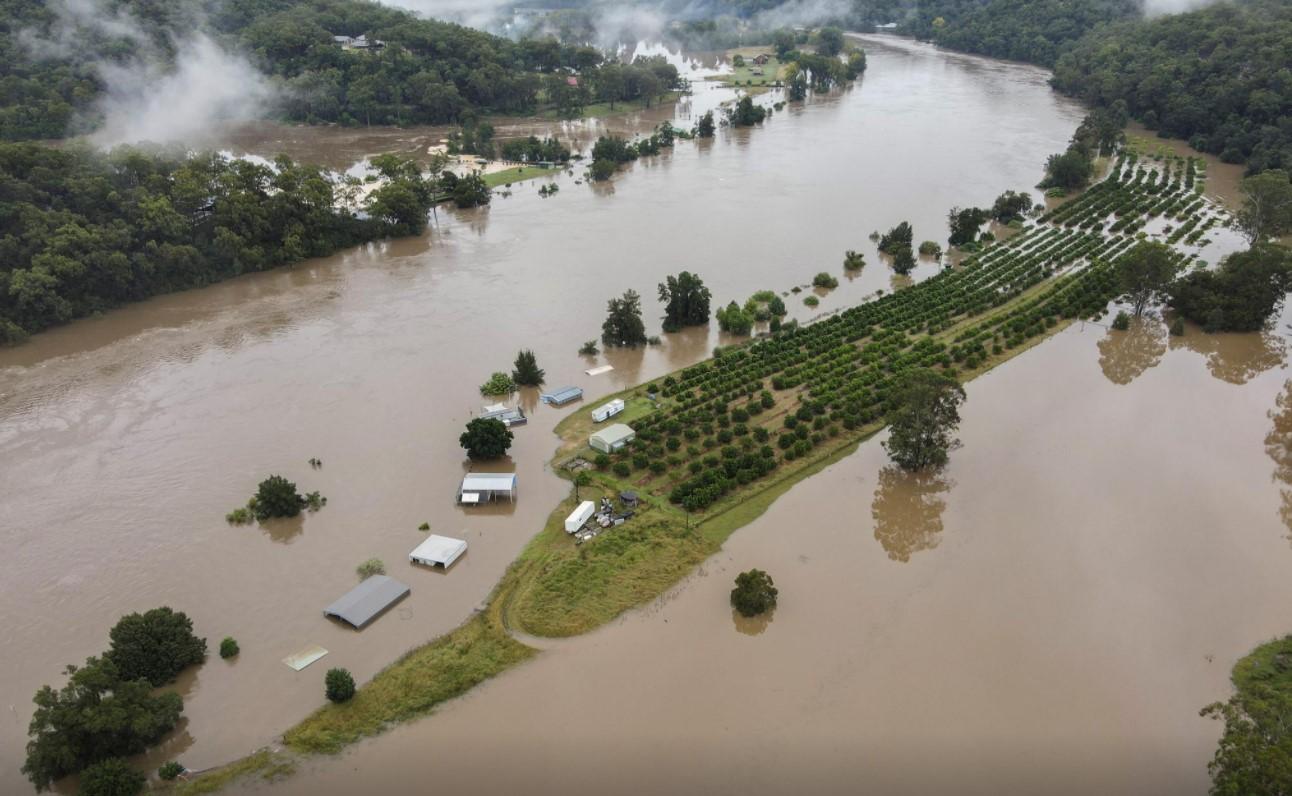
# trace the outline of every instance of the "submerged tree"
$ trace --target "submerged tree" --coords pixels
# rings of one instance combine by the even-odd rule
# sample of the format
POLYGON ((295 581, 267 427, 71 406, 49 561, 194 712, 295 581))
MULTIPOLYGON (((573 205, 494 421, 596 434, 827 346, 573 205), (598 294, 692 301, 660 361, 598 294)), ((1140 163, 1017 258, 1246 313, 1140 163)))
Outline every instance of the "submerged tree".
POLYGON ((257 492, 252 501, 252 508, 257 520, 263 521, 268 519, 296 517, 307 504, 305 498, 298 493, 296 484, 279 475, 271 475, 259 484, 257 492))
POLYGON ((981 208, 972 207, 963 209, 956 207, 949 210, 948 219, 950 230, 949 243, 955 247, 976 240, 980 226, 989 218, 989 212, 981 208))
POLYGON ((1229 255, 1216 270, 1194 270, 1174 282, 1168 289, 1170 306, 1192 321, 1202 324, 1207 332, 1230 331, 1254 331, 1260 329, 1283 301, 1292 284, 1292 250, 1275 244, 1259 244, 1248 251, 1229 255))
POLYGON ((516 385, 512 377, 504 372, 494 372, 486 382, 480 386, 479 390, 482 396, 505 396, 510 394, 515 391, 516 385))
POLYGON ((728 118, 731 124, 736 127, 750 126, 762 122, 766 117, 767 113, 766 109, 755 103, 751 97, 746 95, 739 100, 733 109, 728 112, 728 118))
POLYGON ((754 320, 752 316, 733 300, 724 308, 719 308, 716 315, 721 330, 735 335, 746 336, 751 333, 754 320))
POLYGON ((663 331, 674 332, 685 326, 702 325, 709 322, 711 293, 699 276, 683 270, 676 276, 668 276, 665 282, 658 284, 659 300, 666 304, 663 331))
POLYGON ((902 246, 909 248, 913 245, 913 228, 909 222, 903 221, 881 236, 878 243, 878 248, 882 253, 892 254, 902 246))
POLYGON ((992 219, 1003 224, 1008 224, 1013 221, 1021 220, 1032 207, 1032 197, 1026 192, 1016 192, 1012 190, 1007 190, 996 199, 990 212, 992 219))
POLYGON ((144 790, 147 780, 144 774, 133 769, 121 758, 109 758, 93 765, 81 772, 78 796, 136 796, 144 790))
POLYGON ((752 569, 738 575, 735 580, 735 586, 730 595, 731 603, 742 616, 750 617, 762 614, 776 606, 778 592, 770 575, 760 569, 752 569))
POLYGON ((1286 170, 1273 169, 1245 178, 1240 186, 1243 197, 1243 205, 1234 216, 1234 226, 1246 236, 1250 246, 1292 232, 1292 183, 1286 170))
POLYGON ((89 658, 83 667, 67 666, 68 682, 59 692, 46 685, 35 694, 36 709, 30 723, 26 757, 22 770, 39 791, 46 789, 56 780, 107 759, 140 753, 174 728, 182 712, 182 699, 173 692, 153 694, 153 686, 145 679, 123 680, 114 664, 108 659, 89 658))
POLYGON ((1136 316, 1141 316, 1149 302, 1164 291, 1175 277, 1178 269, 1176 257, 1168 245, 1158 242, 1142 241, 1115 262, 1120 287, 1130 299, 1136 316))
POLYGON ((647 343, 647 338, 641 312, 640 295, 631 289, 624 293, 622 297, 609 299, 607 310, 607 317, 602 326, 602 342, 608 346, 632 347, 647 343))
POLYGON ((191 619, 185 614, 164 606, 142 613, 132 613, 121 618, 109 633, 111 643, 109 652, 104 656, 113 662, 122 678, 126 680, 145 679, 155 686, 159 687, 173 681, 181 671, 191 665, 200 664, 206 657, 206 641, 193 633, 191 619))
POLYGON ((1216 752, 1208 767, 1212 780, 1211 793, 1220 796, 1283 796, 1292 790, 1292 728, 1287 719, 1292 713, 1292 635, 1260 646, 1233 667, 1232 678, 1236 693, 1227 701, 1213 703, 1202 710, 1200 715, 1223 721, 1224 727, 1216 752))
POLYGON ((460 445, 466 451, 469 458, 477 461, 501 458, 506 454, 513 440, 513 434, 502 421, 496 418, 475 418, 468 422, 465 431, 460 436, 460 445))
POLYGON ((913 471, 946 464, 949 449, 956 441, 952 436, 960 421, 958 409, 966 397, 963 387, 955 380, 927 369, 920 369, 909 374, 894 396, 894 408, 885 416, 891 433, 883 444, 892 460, 905 469, 913 471))
POLYGON ((845 252, 844 267, 846 271, 857 271, 862 269, 865 264, 864 254, 854 250, 848 250, 845 252))
POLYGON ((526 350, 519 351, 515 360, 512 378, 515 384, 523 386, 539 386, 544 383, 545 371, 537 366, 536 358, 532 350, 526 350))
POLYGON ((713 138, 716 128, 714 116, 712 111, 707 111, 701 117, 695 126, 694 133, 697 138, 713 138))

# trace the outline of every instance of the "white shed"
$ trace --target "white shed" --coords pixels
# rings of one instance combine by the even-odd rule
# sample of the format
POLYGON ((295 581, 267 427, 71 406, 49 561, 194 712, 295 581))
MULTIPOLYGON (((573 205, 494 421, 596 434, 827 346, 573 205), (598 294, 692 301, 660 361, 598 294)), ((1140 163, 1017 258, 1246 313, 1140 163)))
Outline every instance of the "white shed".
POLYGON ((515 473, 468 473, 462 480, 458 500, 460 504, 473 505, 503 497, 514 501, 517 493, 517 477, 515 473))
POLYGON ((626 406, 622 399, 615 399, 593 410, 591 414, 594 422, 600 423, 622 412, 626 406))
POLYGON ((635 432, 630 426, 623 424, 614 424, 594 433, 589 439, 589 444, 593 449, 607 454, 619 451, 635 439, 635 432))
POLYGON ((576 508, 566 519, 564 527, 567 533, 574 533, 581 529, 593 515, 595 512, 595 504, 591 501, 583 501, 576 508))
POLYGON ((467 541, 433 534, 429 536, 409 554, 410 561, 428 566, 440 566, 446 569, 467 550, 467 541))

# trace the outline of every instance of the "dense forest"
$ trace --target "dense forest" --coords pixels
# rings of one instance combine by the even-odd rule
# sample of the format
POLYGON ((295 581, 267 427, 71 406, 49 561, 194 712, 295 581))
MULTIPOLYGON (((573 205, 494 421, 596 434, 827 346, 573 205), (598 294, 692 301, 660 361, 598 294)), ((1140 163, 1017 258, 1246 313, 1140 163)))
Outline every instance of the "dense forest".
POLYGON ((272 167, 213 155, 154 155, 124 148, 105 155, 82 149, 56 149, 29 143, 0 144, 0 343, 19 340, 31 333, 65 321, 161 293, 200 286, 243 273, 270 268, 381 237, 417 233, 424 227, 434 188, 414 164, 390 155, 373 159, 381 178, 362 187, 318 169, 280 157, 272 167), (337 208, 353 202, 357 212, 337 208))
POLYGON ((173 62, 187 36, 203 31, 232 52, 244 54, 258 69, 274 78, 284 100, 279 110, 289 118, 307 121, 382 123, 444 123, 482 112, 521 113, 535 110, 545 74, 564 68, 584 69, 601 63, 602 53, 590 47, 563 46, 550 39, 515 42, 450 23, 420 18, 406 11, 361 0, 196 0, 159 4, 145 0, 100 0, 91 16, 69 14, 65 6, 34 0, 0 0, 0 138, 11 140, 55 137, 96 126, 96 101, 106 89, 104 71, 173 62), (335 37, 365 37, 365 47, 344 47, 335 37))
POLYGON ((1292 4, 1279 0, 1259 1, 1217 5, 1186 14, 1170 15, 1131 24, 1119 24, 1091 33, 1057 61, 1053 83, 1057 89, 1091 103, 1105 105, 1123 101, 1131 116, 1169 136, 1187 139, 1195 149, 1219 155, 1225 162, 1247 162, 1249 171, 1292 167, 1292 4))

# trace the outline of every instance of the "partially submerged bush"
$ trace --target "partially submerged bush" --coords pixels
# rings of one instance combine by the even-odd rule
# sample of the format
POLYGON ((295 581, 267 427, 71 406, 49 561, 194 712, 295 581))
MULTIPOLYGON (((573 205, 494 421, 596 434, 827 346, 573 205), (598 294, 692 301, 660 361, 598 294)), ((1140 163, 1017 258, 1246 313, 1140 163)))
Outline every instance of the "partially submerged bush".
POLYGON ((814 276, 812 283, 814 287, 832 289, 838 287, 838 279, 826 272, 820 272, 814 276))
POLYGON ((384 575, 386 571, 384 566, 384 562, 378 558, 374 557, 366 560, 357 567, 357 573, 362 580, 375 575, 384 575))
POLYGON ((186 771, 186 767, 176 761, 168 761, 160 766, 158 770, 158 776, 165 781, 171 781, 175 779, 186 771))
POLYGON ((776 606, 778 591, 775 587, 772 578, 765 572, 755 568, 737 575, 734 587, 730 595, 731 604, 742 616, 751 617, 761 614, 776 606))
POLYGON ((231 637, 226 637, 220 642, 219 654, 222 659, 227 659, 235 656, 239 654, 240 648, 236 640, 231 637))

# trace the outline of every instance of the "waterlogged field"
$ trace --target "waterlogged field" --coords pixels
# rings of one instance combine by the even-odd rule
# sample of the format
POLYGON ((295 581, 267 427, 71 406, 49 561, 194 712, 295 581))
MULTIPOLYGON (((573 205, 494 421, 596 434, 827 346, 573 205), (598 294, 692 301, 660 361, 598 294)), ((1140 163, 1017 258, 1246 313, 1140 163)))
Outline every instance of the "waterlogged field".
MULTIPOLYGON (((569 474, 571 463, 595 462, 598 468, 580 498, 616 497, 621 490, 637 490, 646 500, 632 520, 580 545, 563 530, 562 519, 575 503, 573 496, 558 506, 495 591, 488 609, 461 629, 407 657, 425 662, 414 668, 402 660, 362 688, 353 704, 326 706, 284 737, 297 752, 329 752, 419 714, 528 657, 515 648, 514 630, 540 637, 582 634, 663 593, 713 553, 732 532, 756 518, 789 486, 852 452, 859 441, 881 429, 895 388, 910 369, 930 368, 967 381, 1077 319, 1100 320, 1118 293, 1115 264, 1138 240, 1170 237, 1159 219, 1194 222, 1205 212, 1219 221, 1224 212, 1202 199, 1192 160, 1141 163, 1135 153, 1123 153, 1104 181, 1014 235, 911 287, 853 307, 802 328, 791 328, 749 344, 721 349, 713 359, 619 394, 629 402, 621 419, 632 423, 638 438, 626 449, 602 458, 583 444, 591 427, 584 410, 577 411, 556 427, 563 443, 553 463, 569 474)), ((1181 263, 1197 256, 1175 250, 1181 263)))

